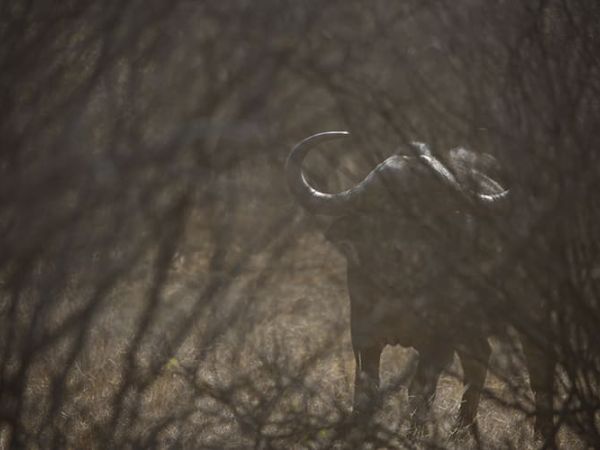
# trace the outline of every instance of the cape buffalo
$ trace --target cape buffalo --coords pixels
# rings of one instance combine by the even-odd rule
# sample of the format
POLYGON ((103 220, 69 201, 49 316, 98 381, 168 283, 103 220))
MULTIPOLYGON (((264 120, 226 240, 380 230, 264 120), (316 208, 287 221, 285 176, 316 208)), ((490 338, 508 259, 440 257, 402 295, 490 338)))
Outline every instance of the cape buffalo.
MULTIPOLYGON (((507 325, 515 325, 510 317, 523 317, 519 305, 509 305, 518 313, 512 314, 497 309, 504 303, 493 299, 503 251, 502 238, 495 228, 500 217, 510 215, 511 194, 494 175, 500 168, 495 158, 461 148, 450 151, 445 163, 433 156, 425 144, 413 143, 416 155, 410 156, 395 155, 382 162, 357 185, 341 193, 323 193, 311 186, 303 174, 302 163, 315 144, 348 136, 346 131, 331 131, 310 136, 295 146, 287 159, 286 174, 289 187, 296 200, 311 213, 335 217, 325 235, 347 258, 347 283, 350 300, 352 344, 356 363, 354 413, 367 411, 378 390, 380 355, 385 345, 398 344, 416 349, 420 355, 416 373, 409 387, 409 396, 416 420, 423 421, 434 395, 438 376, 456 352, 462 364, 466 388, 461 402, 459 420, 462 425, 473 425, 486 375, 490 350, 488 337, 507 325)), ((554 361, 533 335, 524 332, 521 337, 536 403, 535 430, 548 440, 553 435, 552 400, 554 361)))

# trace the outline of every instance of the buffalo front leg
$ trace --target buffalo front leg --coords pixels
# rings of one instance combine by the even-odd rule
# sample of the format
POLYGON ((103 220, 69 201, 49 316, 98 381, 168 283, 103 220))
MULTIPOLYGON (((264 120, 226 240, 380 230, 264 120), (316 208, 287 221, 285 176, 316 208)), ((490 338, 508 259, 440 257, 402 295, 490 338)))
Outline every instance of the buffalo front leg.
POLYGON ((463 369, 465 389, 462 398, 459 415, 459 426, 463 427, 468 426, 475 425, 477 411, 480 399, 481 393, 483 389, 488 368, 488 364, 491 351, 490 345, 485 338, 480 341, 476 341, 467 347, 459 349, 458 353, 463 369))
POLYGON ((355 384, 353 413, 358 416, 369 416, 372 412, 378 400, 379 382, 379 374, 380 358, 382 350, 382 345, 372 345, 362 348, 355 348, 354 351, 356 365, 355 376, 355 384))
POLYGON ((375 330, 378 330, 380 316, 378 308, 379 304, 376 299, 378 291, 369 278, 364 275, 363 269, 349 262, 347 272, 348 291, 350 299, 350 320, 352 345, 355 358, 355 386, 353 408, 354 416, 367 416, 371 414, 378 399, 380 358, 383 346, 375 330))
POLYGON ((536 407, 534 428, 537 436, 543 439, 546 445, 552 446, 554 440, 553 409, 554 375, 556 362, 552 351, 544 345, 535 341, 528 336, 522 335, 521 339, 529 373, 531 387, 534 394, 536 407))
POLYGON ((449 362, 453 354, 452 350, 446 349, 430 352, 420 352, 416 372, 409 388, 409 401, 411 410, 413 413, 413 420, 416 430, 419 431, 423 429, 429 416, 429 411, 435 398, 436 389, 438 380, 441 373, 444 368, 449 362))

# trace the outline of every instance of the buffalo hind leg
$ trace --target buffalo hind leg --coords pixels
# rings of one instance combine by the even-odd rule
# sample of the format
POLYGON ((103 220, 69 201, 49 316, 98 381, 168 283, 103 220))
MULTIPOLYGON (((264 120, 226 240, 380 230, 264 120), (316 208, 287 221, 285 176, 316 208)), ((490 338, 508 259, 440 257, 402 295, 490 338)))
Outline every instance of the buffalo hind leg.
POLYGON ((453 352, 451 349, 438 349, 435 351, 423 352, 419 351, 419 359, 416 372, 409 388, 409 401, 411 410, 413 413, 413 422, 416 432, 421 432, 426 424, 429 417, 429 412, 432 404, 435 398, 437 383, 442 371, 448 364, 452 358, 453 352))
POLYGON ((522 336, 521 339, 529 373, 531 388, 534 394, 536 407, 534 428, 536 435, 544 440, 545 445, 552 446, 554 441, 553 408, 554 375, 555 369, 555 360, 552 352, 539 343, 526 336, 522 336))
POLYGON ((365 348, 354 349, 355 360, 356 362, 354 399, 353 412, 355 416, 362 417, 369 417, 378 401, 379 385, 380 381, 379 376, 380 358, 383 346, 376 344, 365 348))
POLYGON ((474 425, 476 429, 476 415, 488 368, 488 363, 491 352, 491 348, 486 338, 480 341, 476 341, 467 347, 458 349, 458 353, 463 369, 465 389, 462 397, 459 415, 459 427, 465 427, 474 425))

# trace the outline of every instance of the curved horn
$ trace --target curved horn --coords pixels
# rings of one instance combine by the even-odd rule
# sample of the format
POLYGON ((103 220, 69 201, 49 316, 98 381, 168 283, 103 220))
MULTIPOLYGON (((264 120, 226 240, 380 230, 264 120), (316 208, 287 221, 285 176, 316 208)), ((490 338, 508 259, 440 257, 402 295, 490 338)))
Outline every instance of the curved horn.
POLYGON ((501 205, 506 203, 510 194, 510 190, 503 186, 494 176, 490 176, 491 173, 499 176, 502 172, 502 168, 497 160, 491 155, 483 153, 477 153, 462 147, 458 147, 449 151, 449 165, 462 189, 475 200, 485 205, 501 205))
POLYGON ((315 214, 340 215, 351 211, 353 202, 353 189, 338 193, 333 194, 321 192, 311 186, 306 179, 303 173, 302 164, 305 158, 308 154, 317 144, 342 137, 347 137, 350 133, 346 131, 331 131, 315 134, 305 139, 296 145, 292 150, 287 159, 285 168, 286 176, 289 188, 300 204, 315 214))
POLYGON ((501 201, 507 199, 510 193, 510 189, 507 189, 498 182, 489 176, 477 170, 473 170, 473 175, 477 180, 480 187, 483 188, 483 192, 478 192, 476 195, 477 199, 483 203, 488 204, 493 204, 501 201))

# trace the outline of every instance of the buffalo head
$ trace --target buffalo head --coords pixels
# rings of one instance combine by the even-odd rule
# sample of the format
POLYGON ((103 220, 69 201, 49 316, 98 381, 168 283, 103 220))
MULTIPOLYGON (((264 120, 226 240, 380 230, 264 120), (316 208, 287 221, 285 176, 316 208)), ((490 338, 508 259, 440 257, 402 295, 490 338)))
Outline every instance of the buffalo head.
POLYGON ((452 191, 461 195, 469 202, 483 206, 500 205, 507 200, 509 191, 487 173, 498 168, 498 163, 489 155, 481 155, 463 148, 458 148, 450 151, 447 165, 432 155, 427 145, 422 143, 413 143, 421 169, 416 168, 409 157, 397 155, 388 158, 368 174, 360 183, 348 190, 337 193, 324 193, 310 185, 303 173, 302 163, 311 150, 318 144, 331 140, 348 137, 349 133, 345 131, 332 131, 315 134, 303 140, 293 148, 286 162, 286 174, 289 188, 300 204, 312 213, 336 216, 348 215, 376 209, 390 209, 390 195, 409 196, 420 194, 428 195, 424 190, 428 187, 430 192, 435 195, 441 186, 423 185, 422 170, 426 169, 443 185, 443 189, 452 191))
POLYGON ((321 192, 309 183, 303 172, 302 163, 310 151, 318 144, 335 139, 345 138, 350 134, 344 130, 315 134, 302 141, 293 148, 286 162, 286 174, 290 190, 300 204, 313 214, 333 216, 334 220, 325 235, 346 257, 349 264, 367 264, 372 268, 381 266, 387 270, 377 273, 393 272, 395 268, 392 259, 402 265, 405 273, 412 268, 425 280, 428 275, 419 264, 419 259, 437 259, 434 253, 457 256, 464 250, 472 251, 472 247, 460 245, 466 241, 474 241, 475 229, 480 230, 501 211, 506 210, 509 200, 509 191, 496 179, 501 171, 496 160, 489 155, 479 154, 463 148, 454 149, 449 152, 445 163, 433 156, 427 145, 422 143, 412 143, 416 156, 394 155, 379 164, 357 185, 343 192, 333 193, 321 192), (412 253, 412 262, 402 261, 402 253, 412 253))

